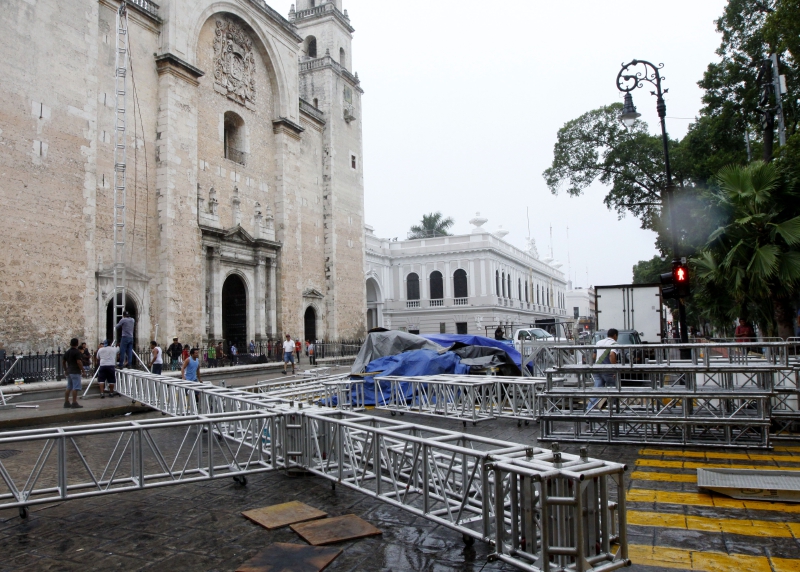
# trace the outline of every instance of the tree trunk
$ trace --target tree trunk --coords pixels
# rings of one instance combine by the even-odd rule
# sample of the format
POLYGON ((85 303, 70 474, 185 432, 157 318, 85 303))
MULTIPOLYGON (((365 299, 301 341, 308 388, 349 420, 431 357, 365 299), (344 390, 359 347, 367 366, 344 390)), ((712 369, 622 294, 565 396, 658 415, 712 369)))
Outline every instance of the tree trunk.
POLYGON ((794 325, 794 313, 789 299, 782 297, 773 297, 774 314, 778 329, 778 334, 783 340, 794 336, 795 332, 794 325))

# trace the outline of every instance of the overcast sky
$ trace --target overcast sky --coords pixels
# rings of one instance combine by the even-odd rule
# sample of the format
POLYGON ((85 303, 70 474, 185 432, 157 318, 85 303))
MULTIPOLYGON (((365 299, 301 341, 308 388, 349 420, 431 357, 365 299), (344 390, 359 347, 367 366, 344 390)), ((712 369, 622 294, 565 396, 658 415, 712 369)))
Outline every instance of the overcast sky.
MULTIPOLYGON (((525 0, 515 2, 412 0, 391 3, 372 0, 343 0, 354 27, 353 68, 362 80, 365 190, 366 219, 378 236, 403 238, 424 213, 439 211, 455 219, 454 234, 468 233, 476 210, 490 220, 485 227, 493 231, 501 225, 510 231, 505 240, 524 248, 527 231, 526 208, 530 211, 530 231, 543 258, 549 254, 551 224, 553 253, 578 286, 625 283, 632 279, 632 265, 655 254, 654 233, 642 230, 631 215, 621 220, 601 203, 607 189, 597 183, 581 198, 550 194, 541 173, 550 165, 557 132, 564 123, 592 109, 621 100, 614 81, 622 63, 636 58, 664 64, 668 133, 681 138, 700 108, 702 91, 696 86, 720 41, 713 22, 723 11, 725 0, 676 0, 664 1, 604 0, 561 1, 525 0)), ((634 102, 655 135, 659 130, 654 97, 643 88, 634 92, 634 102)), ((266 0, 285 16, 291 1, 266 0)))

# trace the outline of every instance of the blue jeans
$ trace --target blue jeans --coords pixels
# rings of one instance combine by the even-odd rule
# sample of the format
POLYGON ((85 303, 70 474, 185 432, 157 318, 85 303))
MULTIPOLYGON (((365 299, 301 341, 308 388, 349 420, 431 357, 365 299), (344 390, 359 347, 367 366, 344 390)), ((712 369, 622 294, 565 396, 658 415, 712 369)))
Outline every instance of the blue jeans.
POLYGON ((121 368, 123 367, 127 357, 128 368, 134 368, 133 359, 133 345, 134 341, 132 337, 122 337, 120 343, 119 366, 121 368))
MULTIPOLYGON (((615 375, 606 373, 607 374, 592 374, 595 388, 609 387, 613 387, 615 384, 615 375)), ((600 398, 594 397, 589 402, 587 408, 587 412, 591 411, 594 407, 600 400, 600 398)))
POLYGON ((80 391, 82 388, 81 374, 67 374, 67 390, 80 391))

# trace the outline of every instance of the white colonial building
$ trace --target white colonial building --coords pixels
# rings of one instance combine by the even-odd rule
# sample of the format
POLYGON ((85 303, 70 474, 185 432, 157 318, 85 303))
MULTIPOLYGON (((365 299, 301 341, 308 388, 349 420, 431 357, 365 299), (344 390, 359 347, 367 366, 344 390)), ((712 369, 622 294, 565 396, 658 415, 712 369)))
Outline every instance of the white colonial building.
POLYGON ((579 287, 571 288, 571 282, 566 293, 566 307, 568 315, 573 320, 573 332, 577 333, 581 331, 594 332, 597 321, 595 289, 591 286, 584 288, 579 287))
POLYGON ((497 326, 528 326, 541 319, 566 318, 566 280, 558 265, 550 259, 540 260, 533 240, 528 240, 528 250, 523 251, 502 239, 508 232, 502 229, 492 234, 482 227, 488 221, 478 213, 470 222, 474 227, 471 234, 400 241, 380 238, 374 235, 373 228, 367 225, 365 235, 365 264, 367 299, 367 323, 369 328, 380 327, 418 333, 454 333, 492 335, 497 326))

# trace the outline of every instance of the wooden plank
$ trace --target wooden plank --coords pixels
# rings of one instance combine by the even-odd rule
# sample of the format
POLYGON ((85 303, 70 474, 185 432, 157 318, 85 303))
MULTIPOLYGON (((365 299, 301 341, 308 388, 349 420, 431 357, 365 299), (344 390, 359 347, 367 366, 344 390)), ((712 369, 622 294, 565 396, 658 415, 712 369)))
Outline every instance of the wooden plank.
POLYGON ((342 553, 341 549, 282 543, 275 543, 237 568, 235 572, 321 572, 336 558, 342 553))
POLYGON ((251 510, 242 512, 242 515, 254 522, 270 530, 279 528, 288 525, 326 517, 327 513, 297 501, 290 502, 251 510))
POLYGON ((380 530, 353 514, 322 520, 291 525, 292 529, 312 545, 318 546, 383 534, 380 530))

